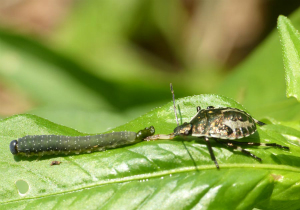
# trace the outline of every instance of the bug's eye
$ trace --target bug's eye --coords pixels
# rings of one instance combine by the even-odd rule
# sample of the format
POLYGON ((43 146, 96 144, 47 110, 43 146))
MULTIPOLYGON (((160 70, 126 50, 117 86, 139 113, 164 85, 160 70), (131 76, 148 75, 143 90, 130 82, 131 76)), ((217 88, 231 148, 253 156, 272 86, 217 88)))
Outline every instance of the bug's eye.
POLYGON ((207 109, 214 109, 216 107, 212 106, 208 106, 207 109))
POLYGON ((201 107, 199 106, 197 106, 197 111, 198 113, 201 109, 201 107))
POLYGON ((184 133, 184 135, 189 135, 190 134, 190 130, 185 130, 184 133))
POLYGON ((174 129, 174 134, 177 135, 189 135, 192 131, 192 124, 188 123, 183 123, 183 124, 179 126, 174 129))

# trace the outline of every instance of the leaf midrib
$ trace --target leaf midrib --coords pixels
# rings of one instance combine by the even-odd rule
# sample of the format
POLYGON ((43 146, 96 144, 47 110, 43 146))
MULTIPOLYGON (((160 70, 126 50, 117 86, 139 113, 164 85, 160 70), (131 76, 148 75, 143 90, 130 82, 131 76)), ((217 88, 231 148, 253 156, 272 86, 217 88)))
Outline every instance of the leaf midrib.
MULTIPOLYGON (((217 170, 215 165, 202 165, 196 167, 194 166, 184 167, 168 170, 161 171, 159 172, 155 172, 144 174, 129 176, 128 177, 111 179, 103 181, 99 181, 93 184, 86 185, 75 189, 67 190, 61 192, 55 193, 51 193, 46 195, 30 197, 31 198, 26 198, 10 200, 5 202, 0 202, 0 204, 7 204, 15 202, 19 202, 25 200, 39 199, 51 196, 64 194, 67 193, 71 193, 87 189, 98 187, 102 185, 119 183, 139 180, 143 180, 147 179, 160 177, 178 173, 184 173, 197 171, 204 170, 217 170)), ((267 170, 286 171, 300 173, 300 168, 290 166, 269 164, 220 164, 220 172, 222 172, 222 169, 243 168, 256 169, 263 170, 267 170)))

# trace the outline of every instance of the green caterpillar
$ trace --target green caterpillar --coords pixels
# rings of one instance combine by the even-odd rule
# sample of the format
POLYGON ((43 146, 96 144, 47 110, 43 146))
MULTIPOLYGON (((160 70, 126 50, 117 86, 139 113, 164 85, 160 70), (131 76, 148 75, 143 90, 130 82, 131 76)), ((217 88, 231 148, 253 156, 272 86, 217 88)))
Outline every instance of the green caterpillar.
POLYGON ((51 135, 28 135, 18 139, 10 142, 10 150, 13 155, 18 155, 29 156, 36 155, 41 156, 45 155, 62 154, 72 154, 89 153, 97 151, 103 151, 109 149, 120 147, 125 145, 134 144, 143 141, 145 138, 154 134, 155 130, 153 126, 151 126, 144 129, 137 132, 137 133, 128 131, 114 132, 106 134, 102 134, 87 136, 73 136, 51 135))

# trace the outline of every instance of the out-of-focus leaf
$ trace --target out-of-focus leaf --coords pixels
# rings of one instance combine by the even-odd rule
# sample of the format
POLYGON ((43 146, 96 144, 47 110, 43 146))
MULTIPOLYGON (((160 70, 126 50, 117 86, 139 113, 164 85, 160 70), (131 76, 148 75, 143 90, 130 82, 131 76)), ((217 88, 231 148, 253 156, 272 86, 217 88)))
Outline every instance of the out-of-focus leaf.
MULTIPOLYGON (((168 83, 164 83, 164 87, 157 85, 153 85, 153 81, 149 81, 148 85, 144 86, 142 81, 124 81, 120 84, 115 81, 109 81, 95 74, 90 64, 81 62, 70 57, 60 52, 48 48, 42 44, 34 40, 0 29, 0 72, 1 80, 5 85, 14 87, 14 89, 20 90, 33 101, 36 105, 56 106, 60 105, 74 107, 81 107, 87 109, 101 109, 125 111, 127 107, 137 106, 141 106, 170 98, 170 93, 168 87, 168 83)), ((147 75, 143 80, 148 80, 147 75)), ((104 71, 108 71, 104 67, 104 71)))
MULTIPOLYGON (((277 32, 275 29, 253 52, 250 56, 233 71, 221 85, 217 93, 230 97, 246 106, 251 112, 260 117, 272 117, 278 120, 300 120, 300 105, 294 98, 286 99, 286 91, 284 70, 282 58, 282 54, 279 37, 277 32)), ((300 9, 297 9, 290 17, 296 28, 300 28, 300 9)))
POLYGON ((90 74, 84 71, 83 67, 64 56, 48 49, 44 46, 33 40, 7 32, 0 29, 0 74, 5 84, 17 87, 27 94, 32 100, 38 104, 66 104, 75 106, 79 106, 87 108, 99 108, 108 107, 108 103, 103 96, 107 92, 103 91, 103 94, 99 94, 98 90, 109 85, 105 81, 95 78, 90 74), (98 87, 94 87, 96 83, 98 87))
POLYGON ((199 71, 201 67, 195 66, 187 54, 185 48, 188 46, 183 46, 186 42, 183 37, 185 37, 183 28, 186 28, 188 24, 188 15, 185 9, 180 2, 175 2, 171 5, 167 2, 146 0, 142 1, 136 0, 123 1, 120 5, 117 0, 107 1, 102 1, 93 0, 89 1, 81 1, 77 3, 64 23, 52 38, 52 47, 73 57, 77 61, 95 67, 86 69, 101 78, 116 82, 118 86, 121 84, 126 84, 119 90, 123 93, 117 96, 122 98, 124 103, 133 102, 137 103, 163 100, 170 97, 167 86, 171 81, 176 88, 176 95, 183 96, 194 94, 199 94, 206 91, 211 91, 223 77, 217 73, 216 69, 199 71), (124 94, 124 88, 132 91, 128 95, 124 94), (141 96, 133 98, 134 95, 141 96))
MULTIPOLYGON (((80 209, 84 208, 95 209, 103 208, 116 209, 151 209, 155 208, 166 209, 197 209, 201 208, 212 209, 251 209, 255 208, 266 209, 273 207, 282 207, 285 203, 289 203, 289 209, 300 209, 299 195, 300 151, 299 142, 280 134, 285 132, 284 126, 274 130, 274 125, 267 125, 258 129, 258 133, 242 140, 247 141, 273 142, 291 147, 289 151, 273 148, 251 148, 247 149, 263 159, 262 163, 242 154, 238 151, 232 151, 217 144, 213 144, 216 157, 220 164, 221 169, 217 170, 214 164, 211 160, 204 141, 191 139, 183 145, 180 138, 176 140, 163 140, 144 142, 129 146, 106 151, 70 156, 53 156, 43 157, 38 161, 34 158, 13 157, 9 151, 9 141, 30 134, 44 134, 83 135, 83 133, 55 124, 41 118, 31 115, 18 115, 0 121, 0 131, 1 139, 0 146, 2 153, 1 165, 2 178, 0 182, 0 207, 14 209, 37 208, 43 204, 43 208, 65 208, 80 209), (28 192, 20 194, 15 184, 18 180, 24 180, 29 186, 28 192), (53 159, 62 161, 60 166, 48 166, 53 159)), ((113 130, 118 131, 125 130, 136 131, 153 124, 156 128, 157 133, 170 134, 176 125, 172 102, 113 130)), ((214 95, 200 95, 177 100, 180 110, 181 121, 188 121, 196 112, 196 105, 204 108, 209 105, 218 106, 229 106, 244 109, 241 105, 227 98, 214 95)), ((293 132, 288 134, 300 138, 299 133, 293 132)))
POLYGON ((281 40, 282 49, 283 53, 283 59, 286 75, 285 79, 286 81, 286 89, 287 87, 286 93, 287 97, 291 97, 291 96, 295 97, 299 102, 300 98, 300 44, 300 35, 296 28, 292 24, 288 18, 283 16, 279 16, 278 21, 278 29, 281 40))
POLYGON ((61 106, 51 106, 43 107, 31 111, 30 114, 34 114, 47 119, 55 123, 64 125, 86 133, 95 133, 104 132, 121 125, 133 119, 133 118, 122 113, 105 109, 96 110, 94 109, 88 109, 59 105, 61 106))
MULTIPOLYGON (((73 9, 71 14, 65 23, 52 39, 55 47, 75 57, 82 62, 86 62, 98 67, 92 69, 94 74, 98 75, 102 78, 113 80, 117 80, 118 82, 131 81, 139 82, 143 78, 153 78, 161 76, 160 68, 169 71, 177 68, 171 65, 139 46, 139 41, 155 40, 159 35, 159 41, 166 40, 173 50, 169 53, 176 51, 182 53, 182 48, 179 47, 179 35, 178 31, 183 29, 179 26, 179 21, 185 13, 179 2, 169 5, 159 1, 155 2, 147 0, 143 1, 133 0, 125 1, 121 4, 117 1, 102 1, 93 0, 89 1, 78 2, 73 9), (162 19, 160 15, 173 17, 162 19)), ((149 44, 148 48, 152 48, 151 43, 146 43, 145 45, 149 44)), ((159 46, 159 49, 164 50, 164 46, 159 46)), ((161 83, 157 79, 156 84, 161 83)))

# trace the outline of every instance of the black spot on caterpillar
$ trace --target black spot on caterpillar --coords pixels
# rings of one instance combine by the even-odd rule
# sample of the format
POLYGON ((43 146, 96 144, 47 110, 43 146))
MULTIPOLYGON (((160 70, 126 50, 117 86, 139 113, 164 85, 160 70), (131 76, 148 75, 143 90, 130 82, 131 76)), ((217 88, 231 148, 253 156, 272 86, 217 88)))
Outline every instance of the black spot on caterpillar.
POLYGON ((137 133, 128 131, 114 132, 106 134, 102 134, 87 136, 73 136, 51 135, 28 135, 23 137, 16 140, 11 141, 10 146, 10 150, 13 155, 21 155, 28 156, 37 155, 41 156, 46 155, 68 154, 73 153, 77 154, 82 153, 88 153, 98 151, 102 151, 108 149, 119 147, 126 145, 133 144, 143 141, 143 139, 154 134, 155 130, 153 126, 151 126, 144 129, 137 132, 137 133))

